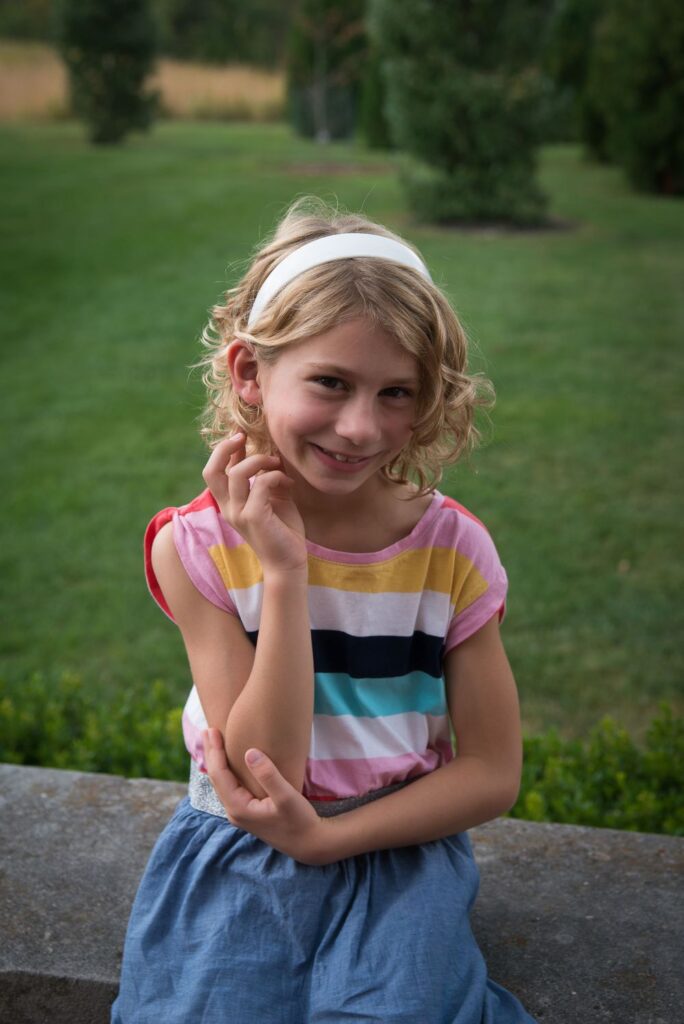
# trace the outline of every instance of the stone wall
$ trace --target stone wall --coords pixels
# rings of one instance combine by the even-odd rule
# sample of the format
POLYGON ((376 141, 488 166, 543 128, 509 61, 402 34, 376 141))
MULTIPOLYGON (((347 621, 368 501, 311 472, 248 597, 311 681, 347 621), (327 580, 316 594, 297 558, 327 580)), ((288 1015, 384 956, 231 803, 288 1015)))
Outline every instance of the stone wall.
MULTIPOLYGON (((682 976, 684 839, 524 822, 502 819, 470 833, 483 878, 472 922, 493 979, 514 991, 542 1024, 674 1024, 683 1019, 684 981, 682 976)), ((106 1024, 116 989, 126 923, 136 887, 154 841, 185 789, 182 785, 73 772, 0 765, 0 1024, 106 1024)))

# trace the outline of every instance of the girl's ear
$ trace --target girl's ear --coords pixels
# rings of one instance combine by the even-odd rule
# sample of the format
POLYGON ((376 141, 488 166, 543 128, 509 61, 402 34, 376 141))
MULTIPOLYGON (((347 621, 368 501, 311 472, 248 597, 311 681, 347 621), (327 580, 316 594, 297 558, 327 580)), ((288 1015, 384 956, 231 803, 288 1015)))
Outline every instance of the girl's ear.
POLYGON ((247 405, 260 406, 262 402, 262 397, 258 374, 259 368, 254 350, 242 340, 235 339, 230 345, 227 351, 226 358, 234 389, 247 405))

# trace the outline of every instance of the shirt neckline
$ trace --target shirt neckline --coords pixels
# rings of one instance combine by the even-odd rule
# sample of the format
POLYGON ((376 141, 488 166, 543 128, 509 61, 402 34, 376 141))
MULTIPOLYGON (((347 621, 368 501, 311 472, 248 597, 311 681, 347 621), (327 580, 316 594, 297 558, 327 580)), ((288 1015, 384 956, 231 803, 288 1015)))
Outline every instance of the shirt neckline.
POLYGON ((331 549, 308 540, 306 544, 309 554, 326 561, 354 564, 371 564, 390 560, 415 545, 416 538, 435 520, 445 497, 438 491, 433 491, 431 502, 410 532, 404 537, 384 548, 376 551, 364 552, 350 552, 331 549))

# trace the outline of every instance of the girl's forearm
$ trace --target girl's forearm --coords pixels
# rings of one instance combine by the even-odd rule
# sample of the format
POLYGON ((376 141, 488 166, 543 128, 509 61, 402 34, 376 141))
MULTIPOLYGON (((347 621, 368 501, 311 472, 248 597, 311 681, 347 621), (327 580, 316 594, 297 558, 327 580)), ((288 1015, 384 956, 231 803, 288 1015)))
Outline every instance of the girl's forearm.
POLYGON ((520 763, 495 763, 471 756, 463 756, 387 796, 335 817, 324 819, 325 828, 321 829, 323 846, 319 863, 327 863, 369 851, 425 843, 465 830, 490 820, 508 811, 517 798, 520 778, 520 763))
POLYGON ((253 667, 248 679, 230 711, 225 728, 226 749, 231 767, 240 780, 258 797, 264 794, 245 765, 244 754, 252 746, 267 753, 285 777, 300 792, 310 743, 313 714, 313 663, 306 574, 297 573, 264 577, 262 614, 253 667))

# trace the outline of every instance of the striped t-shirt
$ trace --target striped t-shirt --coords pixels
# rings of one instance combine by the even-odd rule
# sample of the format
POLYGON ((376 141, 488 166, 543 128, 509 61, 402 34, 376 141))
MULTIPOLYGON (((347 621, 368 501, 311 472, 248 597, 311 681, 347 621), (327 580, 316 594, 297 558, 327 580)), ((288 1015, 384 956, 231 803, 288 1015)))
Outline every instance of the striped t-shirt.
MULTIPOLYGON (((308 541, 309 605, 314 661, 314 718, 303 793, 313 800, 357 796, 422 775, 449 761, 453 755, 442 664, 445 654, 480 628, 497 612, 502 616, 508 580, 485 526, 456 501, 435 492, 428 508, 408 536, 377 553, 337 552, 308 541)), ((146 574, 151 593, 168 616, 172 616, 151 567, 151 543, 162 526, 172 520, 175 545, 189 577, 203 596, 227 613, 238 616, 249 638, 257 643, 263 590, 262 568, 253 550, 222 517, 209 490, 186 506, 161 510, 146 531, 146 574)), ((207 723, 194 686, 183 711, 183 734, 191 757, 203 768, 202 732, 207 723)))

